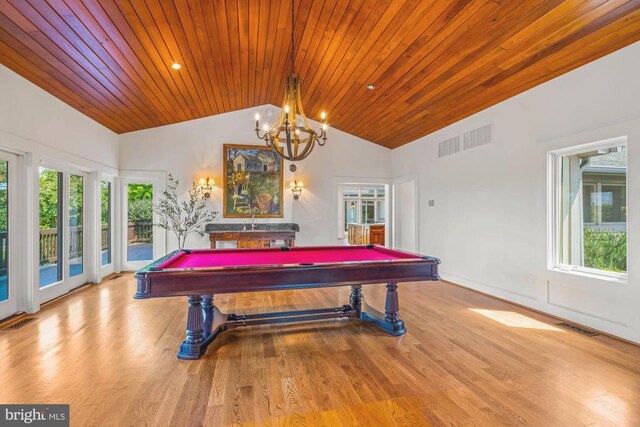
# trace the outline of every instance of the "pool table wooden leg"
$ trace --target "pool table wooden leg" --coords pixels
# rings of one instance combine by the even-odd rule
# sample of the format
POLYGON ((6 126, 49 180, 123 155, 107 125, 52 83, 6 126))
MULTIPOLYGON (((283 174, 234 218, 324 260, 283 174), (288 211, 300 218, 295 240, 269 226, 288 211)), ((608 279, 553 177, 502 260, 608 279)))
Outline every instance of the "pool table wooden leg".
MULTIPOLYGON (((363 300, 361 292, 359 293, 360 307, 359 309, 352 305, 356 312, 359 318, 375 325, 390 335, 398 336, 406 333, 404 323, 399 316, 399 301, 397 287, 397 283, 388 283, 386 286, 387 290, 385 304, 385 314, 381 313, 371 307, 363 300)), ((352 286, 352 299, 354 291, 352 286)))
POLYGON ((187 297, 188 303, 188 307, 186 333, 186 339, 180 346, 177 356, 180 359, 192 360, 200 358, 206 350, 205 339, 205 318, 202 305, 203 299, 201 295, 191 295, 187 297))
POLYGON ((202 295, 202 308, 204 320, 203 328, 204 330, 204 338, 208 337, 212 331, 212 326, 214 322, 214 312, 213 295, 209 294, 210 295, 202 295))
POLYGON ((351 307, 359 313, 362 309, 362 286, 360 285, 352 285, 351 287, 350 302, 351 307))

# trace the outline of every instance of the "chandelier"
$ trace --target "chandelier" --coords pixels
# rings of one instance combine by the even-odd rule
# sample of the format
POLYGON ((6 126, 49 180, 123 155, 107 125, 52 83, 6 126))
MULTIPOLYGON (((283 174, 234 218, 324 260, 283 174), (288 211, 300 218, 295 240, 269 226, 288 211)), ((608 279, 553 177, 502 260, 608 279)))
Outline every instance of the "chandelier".
MULTIPOLYGON (((310 125, 304 113, 301 100, 300 77, 295 73, 294 60, 295 50, 294 37, 295 31, 294 16, 294 0, 291 0, 291 14, 292 28, 290 46, 291 44, 291 72, 285 82, 285 97, 282 110, 279 116, 271 126, 265 123, 262 127, 263 134, 261 136, 260 115, 256 112, 255 119, 255 131, 259 139, 264 140, 266 144, 278 152, 280 156, 292 162, 300 161, 306 158, 312 151, 316 143, 321 146, 325 146, 327 128, 325 111, 321 113, 321 129, 317 133, 310 125)), ((289 168, 292 172, 296 171, 296 166, 292 163, 289 168)))

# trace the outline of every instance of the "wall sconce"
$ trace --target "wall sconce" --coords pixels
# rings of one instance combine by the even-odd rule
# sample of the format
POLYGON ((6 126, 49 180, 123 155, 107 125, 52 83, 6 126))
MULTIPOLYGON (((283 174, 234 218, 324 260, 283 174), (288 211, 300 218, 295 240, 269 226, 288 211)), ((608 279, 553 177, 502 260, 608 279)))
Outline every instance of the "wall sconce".
POLYGON ((303 187, 303 183, 304 182, 295 180, 290 182, 289 186, 292 192, 293 196, 293 197, 296 201, 300 197, 303 187))
POLYGON ((206 177, 208 178, 200 178, 199 181, 199 188, 205 198, 210 198, 211 193, 215 184, 215 180, 212 178, 206 177))

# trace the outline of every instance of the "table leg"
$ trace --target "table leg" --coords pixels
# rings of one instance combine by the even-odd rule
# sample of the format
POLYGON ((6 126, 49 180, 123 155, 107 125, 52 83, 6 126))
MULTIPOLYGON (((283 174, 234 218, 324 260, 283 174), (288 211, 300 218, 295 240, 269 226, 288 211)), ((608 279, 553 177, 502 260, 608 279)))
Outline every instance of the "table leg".
POLYGON ((352 287, 351 285, 350 303, 351 307, 359 313, 362 309, 362 286, 360 285, 353 285, 352 287))
POLYGON ((385 320, 389 325, 390 329, 398 335, 406 333, 404 326, 404 322, 399 318, 399 298, 397 289, 398 287, 397 283, 388 283, 386 286, 387 290, 385 304, 385 320))
POLYGON ((181 359, 186 359, 190 360, 197 359, 203 354, 206 348, 204 344, 205 333, 204 326, 204 314, 202 306, 202 296, 198 295, 191 295, 187 297, 188 303, 188 307, 186 333, 186 339, 180 346, 177 357, 181 359))
POLYGON ((202 295, 202 309, 204 321, 203 325, 204 335, 205 338, 211 335, 213 322, 214 322, 214 315, 213 306, 214 308, 213 299, 213 295, 209 294, 210 295, 202 295))
POLYGON ((388 283, 385 303, 385 313, 382 313, 369 306, 364 300, 360 289, 356 290, 360 286, 352 286, 352 291, 350 300, 352 308, 355 310, 357 317, 374 325, 381 329, 387 333, 396 336, 405 334, 406 330, 404 326, 404 322, 399 318, 399 303, 397 287, 397 283, 388 283), (360 306, 358 309, 353 302, 359 302, 360 306))

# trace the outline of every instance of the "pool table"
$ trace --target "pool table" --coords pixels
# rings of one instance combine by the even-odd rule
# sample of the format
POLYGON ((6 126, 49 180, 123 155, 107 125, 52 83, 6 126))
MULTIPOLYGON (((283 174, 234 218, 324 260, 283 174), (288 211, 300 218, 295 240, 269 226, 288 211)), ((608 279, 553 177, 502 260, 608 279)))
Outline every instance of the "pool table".
POLYGON ((359 319, 370 323, 392 335, 406 334, 404 323, 399 317, 398 282, 438 280, 439 259, 390 249, 374 245, 358 246, 293 247, 252 249, 179 250, 168 254, 136 272, 137 284, 136 299, 187 296, 188 309, 187 316, 186 338, 179 348, 177 358, 191 360, 200 358, 216 337, 225 330, 241 326, 345 318, 359 319), (302 289, 351 285, 350 303, 337 307, 256 314, 224 314, 213 304, 214 294, 221 294, 260 291, 302 289), (385 313, 378 312, 365 303, 362 293, 362 284, 386 283, 385 313))

